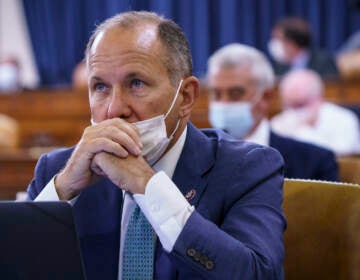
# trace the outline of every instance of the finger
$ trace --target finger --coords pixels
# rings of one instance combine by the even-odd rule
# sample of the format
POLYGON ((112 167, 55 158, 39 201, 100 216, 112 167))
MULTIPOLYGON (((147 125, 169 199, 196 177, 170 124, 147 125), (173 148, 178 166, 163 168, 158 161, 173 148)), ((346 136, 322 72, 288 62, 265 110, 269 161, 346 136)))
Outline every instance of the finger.
POLYGON ((106 177, 106 175, 98 164, 96 160, 94 160, 91 162, 91 166, 90 167, 92 171, 96 174, 100 176, 106 177))
POLYGON ((91 159, 95 155, 98 153, 102 152, 106 152, 110 154, 113 154, 120 158, 126 158, 129 154, 129 152, 123 147, 119 144, 105 137, 101 137, 101 138, 92 139, 92 140, 84 142, 82 149, 84 152, 85 150, 88 154, 87 158, 91 159))
POLYGON ((133 123, 129 123, 124 121, 124 128, 127 133, 137 144, 141 149, 143 146, 140 136, 140 133, 137 127, 133 123))
POLYGON ((93 171, 97 174, 108 178, 110 173, 111 175, 111 171, 114 167, 114 160, 115 160, 114 156, 108 153, 104 152, 99 152, 101 153, 96 154, 93 159, 90 166, 93 171))
POLYGON ((106 175, 102 170, 101 168, 96 165, 91 164, 93 165, 91 165, 91 170, 96 174, 100 176, 104 176, 106 175))
POLYGON ((108 123, 115 126, 119 129, 123 131, 128 134, 139 147, 142 148, 142 143, 140 138, 140 134, 137 127, 132 123, 130 123, 120 118, 115 118, 108 120, 108 123))
POLYGON ((87 162, 88 169, 93 161, 96 155, 103 152, 106 152, 115 156, 119 158, 125 158, 129 155, 128 151, 118 144, 106 138, 99 138, 89 141, 81 141, 77 146, 71 158, 71 160, 75 166, 79 166, 87 162))
POLYGON ((110 179, 114 184, 118 186, 122 189, 127 190, 128 186, 123 180, 127 177, 119 170, 123 170, 127 168, 122 168, 122 166, 126 165, 125 161, 128 159, 120 159, 116 157, 115 156, 105 152, 101 152, 101 153, 96 154, 94 158, 92 163, 92 167, 98 172, 104 174, 103 177, 104 176, 110 179))
POLYGON ((110 121, 106 123, 104 122, 100 124, 95 128, 91 127, 90 126, 87 132, 85 138, 96 138, 100 136, 108 137, 110 139, 116 142, 124 147, 131 153, 136 156, 141 154, 141 150, 142 146, 140 139, 134 125, 126 122, 122 120, 121 123, 113 121, 110 125, 110 121))
POLYGON ((141 149, 137 143, 136 143, 132 137, 131 137, 125 132, 121 130, 116 130, 118 131, 114 131, 110 136, 109 135, 110 139, 124 147, 126 150, 136 156, 141 154, 141 149))

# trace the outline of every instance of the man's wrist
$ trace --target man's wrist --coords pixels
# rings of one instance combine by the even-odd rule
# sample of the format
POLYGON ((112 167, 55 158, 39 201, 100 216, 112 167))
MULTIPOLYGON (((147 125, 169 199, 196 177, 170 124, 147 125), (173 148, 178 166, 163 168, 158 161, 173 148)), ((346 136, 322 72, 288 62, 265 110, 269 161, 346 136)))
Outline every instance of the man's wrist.
POLYGON ((63 177, 61 173, 59 173, 59 174, 55 176, 54 181, 55 189, 57 193, 60 200, 64 200, 68 201, 72 199, 78 195, 80 193, 78 192, 73 190, 69 187, 65 187, 66 185, 66 183, 64 183, 63 177))
POLYGON ((144 195, 145 193, 146 188, 150 179, 157 173, 151 168, 149 168, 151 169, 144 173, 145 174, 138 179, 140 179, 138 183, 137 182, 138 187, 134 189, 132 193, 135 194, 140 194, 144 195))

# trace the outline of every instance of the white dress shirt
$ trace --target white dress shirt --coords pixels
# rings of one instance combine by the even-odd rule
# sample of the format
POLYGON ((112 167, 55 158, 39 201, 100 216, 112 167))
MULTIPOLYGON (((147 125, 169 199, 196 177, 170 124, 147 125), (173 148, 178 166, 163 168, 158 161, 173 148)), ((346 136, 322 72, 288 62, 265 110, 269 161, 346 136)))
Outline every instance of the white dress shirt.
MULTIPOLYGON (((166 251, 170 252, 172 249, 186 222, 195 208, 189 204, 177 187, 170 178, 172 177, 185 142, 187 131, 186 127, 181 136, 171 149, 152 167, 157 173, 148 181, 144 195, 138 194, 133 195, 124 191, 124 201, 122 214, 120 244, 119 273, 119 279, 121 279, 123 251, 123 247, 126 231, 130 216, 137 203, 157 234, 162 245, 166 251)), ((34 200, 38 201, 53 201, 59 200, 54 183, 54 177, 34 200)), ((77 197, 69 201, 72 205, 77 201, 77 197)))
POLYGON ((301 141, 309 142, 314 144, 319 145, 334 151, 337 155, 356 154, 360 153, 360 131, 358 119, 354 113, 349 110, 328 102, 323 102, 320 109, 315 125, 311 126, 299 122, 295 115, 291 114, 291 111, 285 111, 272 118, 271 125, 275 132, 285 136, 292 137, 301 141))
POLYGON ((308 51, 306 50, 302 51, 294 58, 294 59, 291 64, 290 70, 306 69, 309 61, 310 59, 310 55, 308 51))
POLYGON ((244 140, 252 142, 265 146, 269 146, 270 140, 270 123, 265 117, 260 123, 254 132, 250 135, 244 139, 244 140))

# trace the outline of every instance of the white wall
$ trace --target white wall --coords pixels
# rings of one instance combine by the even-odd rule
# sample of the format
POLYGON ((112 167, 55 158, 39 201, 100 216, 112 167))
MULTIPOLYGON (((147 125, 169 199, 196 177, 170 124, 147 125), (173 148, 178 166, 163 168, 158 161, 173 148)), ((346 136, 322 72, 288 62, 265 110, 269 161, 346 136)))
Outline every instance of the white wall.
POLYGON ((24 87, 33 88, 38 85, 39 81, 38 71, 37 71, 29 35, 26 24, 26 21, 21 0, 0 0, 0 58, 10 55, 15 56, 19 59, 21 66, 21 78, 24 87))

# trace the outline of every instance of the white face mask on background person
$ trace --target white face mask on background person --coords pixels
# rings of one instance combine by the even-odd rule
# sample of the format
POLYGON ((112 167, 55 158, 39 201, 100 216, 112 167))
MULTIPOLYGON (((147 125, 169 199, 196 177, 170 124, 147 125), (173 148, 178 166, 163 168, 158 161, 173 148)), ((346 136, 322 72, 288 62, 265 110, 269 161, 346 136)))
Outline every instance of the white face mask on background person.
POLYGON ((0 65, 0 91, 4 92, 8 91, 9 92, 18 90, 18 72, 17 67, 11 64, 2 64, 4 65, 0 65))
POLYGON ((287 62, 285 48, 283 43, 278 39, 271 39, 268 43, 268 49, 270 54, 273 58, 276 61, 280 63, 285 63, 287 62))
MULTIPOLYGON (((177 130, 180 122, 180 118, 178 121, 174 130, 168 138, 167 133, 166 127, 165 120, 173 108, 179 94, 180 89, 183 82, 183 78, 179 83, 176 93, 168 110, 165 114, 141 121, 133 123, 137 128, 139 132, 141 141, 143 145, 142 154, 148 163, 151 166, 157 162, 165 151, 177 130)), ((91 124, 94 125, 96 124, 91 118, 91 124)))
POLYGON ((212 101, 209 108, 209 118, 211 125, 215 128, 221 129, 225 131, 234 137, 238 139, 242 139, 247 135, 254 124, 254 119, 251 111, 252 109, 252 102, 234 102, 226 103, 222 102, 212 101))

